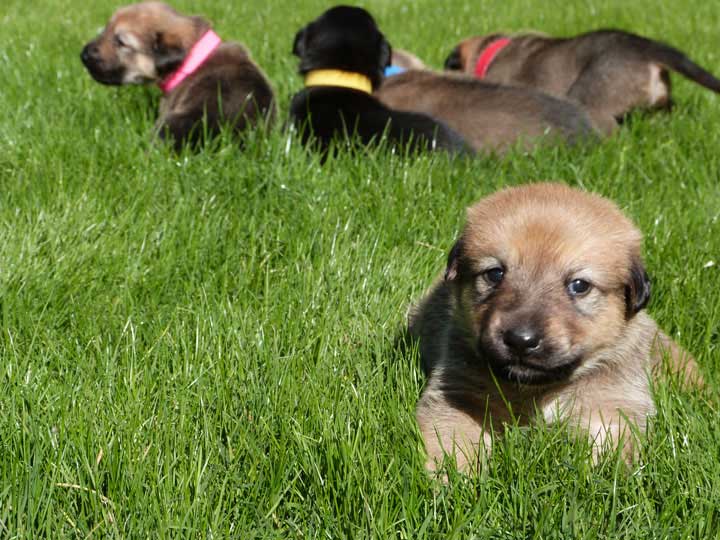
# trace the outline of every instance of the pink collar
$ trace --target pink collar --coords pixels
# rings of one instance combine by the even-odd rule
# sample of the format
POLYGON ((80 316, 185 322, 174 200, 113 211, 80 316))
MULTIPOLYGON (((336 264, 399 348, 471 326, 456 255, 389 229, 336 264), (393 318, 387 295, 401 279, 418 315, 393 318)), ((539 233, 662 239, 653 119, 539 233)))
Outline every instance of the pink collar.
POLYGON ((164 94, 169 93, 204 64, 207 59, 222 42, 221 38, 212 30, 208 30, 193 46, 178 69, 169 75, 158 84, 164 94))
POLYGON ((499 53, 512 41, 508 38, 500 38, 493 41, 480 53, 476 64, 474 73, 477 78, 482 79, 484 78, 491 64, 499 53))

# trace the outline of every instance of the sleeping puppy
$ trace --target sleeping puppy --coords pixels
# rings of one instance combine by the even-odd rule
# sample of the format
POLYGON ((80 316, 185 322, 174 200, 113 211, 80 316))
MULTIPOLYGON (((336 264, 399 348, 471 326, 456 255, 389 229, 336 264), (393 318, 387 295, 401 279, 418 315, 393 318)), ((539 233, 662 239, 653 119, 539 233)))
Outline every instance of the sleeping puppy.
POLYGON ((491 428, 500 434, 507 423, 566 420, 593 440, 596 457, 602 449, 618 445, 628 461, 634 454, 628 421, 644 432, 647 419, 656 410, 650 388, 649 373, 668 367, 684 380, 700 382, 695 361, 666 336, 644 310, 650 296, 650 283, 641 259, 641 233, 610 200, 559 184, 536 184, 502 190, 469 208, 463 232, 449 254, 445 275, 410 314, 409 334, 419 339, 422 365, 429 378, 415 411, 428 455, 428 467, 433 470, 446 454, 454 457, 460 470, 473 470, 491 443, 491 428))
POLYGON ((194 145, 200 142, 204 131, 216 135, 224 124, 233 126, 235 133, 273 118, 275 111, 273 92, 264 74, 252 60, 244 47, 236 43, 224 42, 212 31, 209 22, 199 17, 182 15, 169 6, 159 2, 145 2, 120 8, 112 17, 99 36, 84 46, 80 58, 95 81, 108 85, 158 83, 164 94, 156 127, 160 138, 170 138, 177 150, 187 143, 194 145))
POLYGON ((411 70, 386 79, 374 95, 388 107, 428 114, 442 121, 462 135, 476 151, 501 153, 521 141, 526 150, 542 142, 574 142, 596 138, 598 134, 585 111, 571 102, 559 99, 525 88, 506 87, 452 74, 442 74, 427 70, 419 71, 411 70))
POLYGON ((567 98, 583 105, 600 128, 607 133, 615 129, 620 121, 634 108, 655 109, 669 109, 671 105, 671 90, 669 70, 675 71, 711 90, 720 93, 720 80, 693 62, 682 52, 666 44, 619 30, 599 30, 568 38, 556 38, 535 34, 525 34, 510 36, 498 34, 469 38, 460 43, 446 59, 445 68, 449 70, 459 70, 490 82, 531 87, 554 96, 567 98))
POLYGON ((384 77, 390 77, 404 72, 411 69, 418 70, 427 69, 425 64, 415 55, 405 50, 393 48, 391 58, 391 64, 384 69, 384 77))
POLYGON ((394 48, 392 51, 391 60, 391 65, 399 68, 403 70, 419 70, 426 69, 426 66, 422 60, 414 54, 406 50, 394 48))
POLYGON ((290 120, 300 131, 303 142, 314 141, 325 154, 332 139, 346 137, 365 145, 378 141, 385 135, 390 143, 411 150, 444 150, 452 152, 467 152, 468 147, 461 137, 443 124, 426 115, 395 111, 384 106, 370 93, 381 84, 384 69, 391 63, 391 48, 369 13, 361 8, 339 6, 330 9, 298 32, 294 40, 293 53, 300 58, 299 72, 305 77, 305 88, 293 97, 290 109, 290 120))

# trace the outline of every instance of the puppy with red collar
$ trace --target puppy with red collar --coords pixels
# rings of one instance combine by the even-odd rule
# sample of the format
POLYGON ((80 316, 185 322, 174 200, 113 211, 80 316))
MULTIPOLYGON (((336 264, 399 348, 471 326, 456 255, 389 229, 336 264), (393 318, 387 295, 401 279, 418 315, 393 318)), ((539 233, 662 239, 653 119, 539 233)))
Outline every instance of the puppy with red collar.
POLYGON ((275 112, 273 91, 266 77, 242 45, 223 41, 212 30, 209 22, 200 17, 182 15, 166 4, 158 2, 144 2, 123 7, 116 11, 99 36, 86 44, 81 53, 81 60, 93 78, 102 84, 115 85, 158 83, 163 94, 156 126, 158 135, 163 139, 169 138, 177 149, 188 143, 194 146, 202 140, 204 133, 217 134, 223 124, 231 126, 235 132, 241 132, 249 126, 272 120, 275 112))
POLYGON ((692 61, 682 52, 664 43, 619 30, 599 30, 568 38, 556 38, 538 34, 523 34, 511 36, 500 34, 472 37, 461 42, 445 60, 445 69, 466 72, 486 81, 500 84, 530 87, 556 97, 567 98, 583 106, 600 129, 607 133, 612 132, 622 118, 635 108, 656 109, 668 109, 672 106, 669 70, 674 71, 715 92, 720 92, 720 80, 692 61))

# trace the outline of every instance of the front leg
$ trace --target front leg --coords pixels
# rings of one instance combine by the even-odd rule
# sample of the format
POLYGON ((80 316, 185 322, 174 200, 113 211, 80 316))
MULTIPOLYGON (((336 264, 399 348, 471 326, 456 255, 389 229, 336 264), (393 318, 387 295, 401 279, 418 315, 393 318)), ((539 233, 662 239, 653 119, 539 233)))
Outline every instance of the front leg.
POLYGON ((551 422, 564 419, 569 420, 569 425, 587 433, 592 449, 593 460, 596 464, 606 451, 618 451, 627 464, 636 460, 638 452, 638 443, 637 436, 645 433, 648 417, 654 415, 655 409, 644 372, 638 372, 635 378, 619 379, 610 384, 583 385, 543 407, 545 420, 551 422))
MULTIPOLYGON (((600 413, 593 414, 588 421, 588 433, 592 446, 592 455, 593 461, 596 465, 604 453, 610 451, 617 451, 626 463, 630 464, 636 459, 638 450, 636 437, 633 431, 633 421, 628 422, 624 416, 616 410, 614 416, 611 412, 606 416, 600 413)), ((644 430, 644 426, 637 426, 639 430, 644 430)))
POLYGON ((431 471, 437 470, 446 455, 454 458, 458 471, 470 472, 478 469, 481 462, 491 451, 492 437, 472 416, 451 403, 437 386, 437 377, 433 377, 421 397, 416 410, 416 417, 424 440, 427 457, 426 468, 431 471))

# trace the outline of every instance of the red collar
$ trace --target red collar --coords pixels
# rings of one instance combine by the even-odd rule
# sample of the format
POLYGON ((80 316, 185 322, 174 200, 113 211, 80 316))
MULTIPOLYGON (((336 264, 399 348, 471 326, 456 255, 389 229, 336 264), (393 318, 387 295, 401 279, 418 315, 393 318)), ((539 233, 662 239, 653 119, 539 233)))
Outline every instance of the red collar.
POLYGON ((476 78, 483 79, 485 76, 491 64, 499 53, 512 41, 508 38, 500 38, 493 41, 481 51, 475 66, 475 70, 474 73, 476 78))
POLYGON ((159 87, 165 95, 171 91, 203 65, 208 58, 222 42, 220 37, 211 30, 208 30, 192 48, 179 68, 160 82, 159 87))

